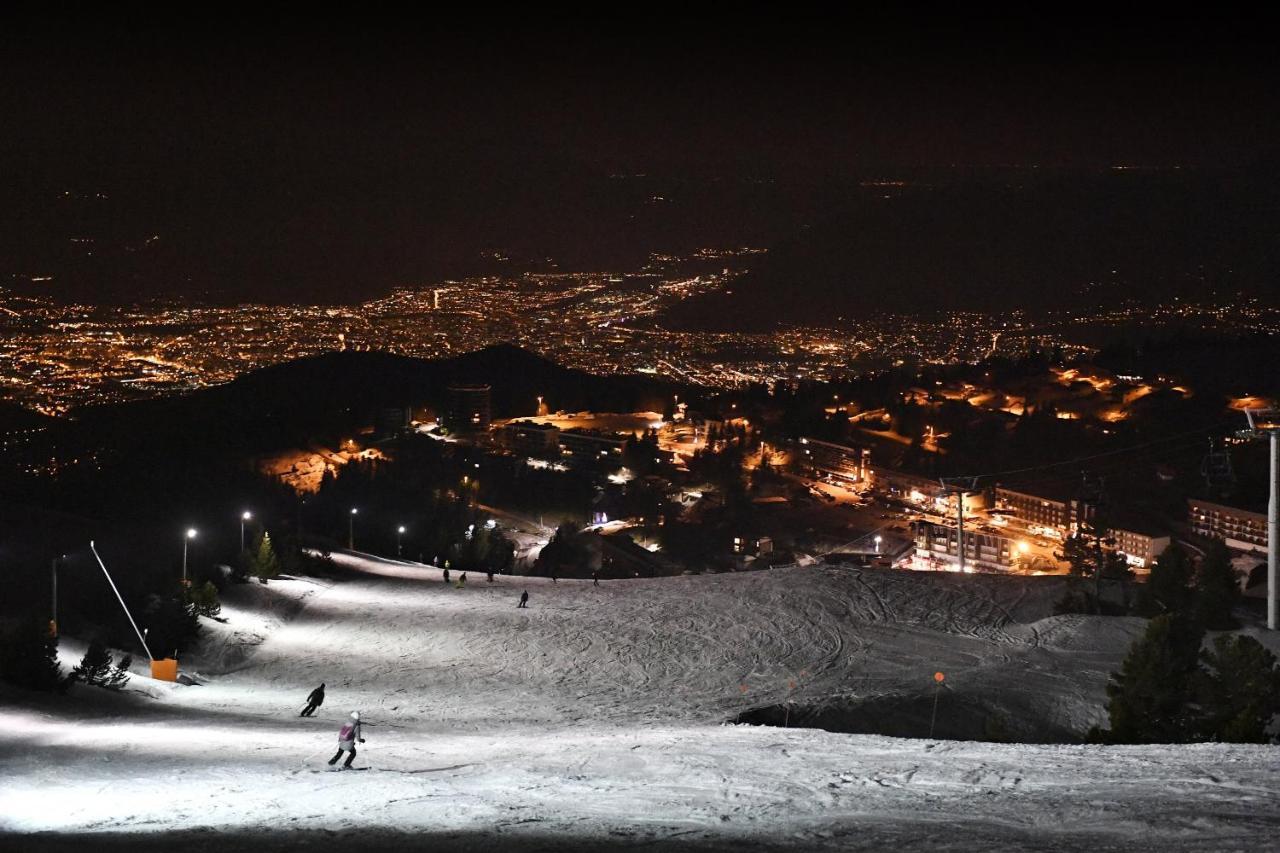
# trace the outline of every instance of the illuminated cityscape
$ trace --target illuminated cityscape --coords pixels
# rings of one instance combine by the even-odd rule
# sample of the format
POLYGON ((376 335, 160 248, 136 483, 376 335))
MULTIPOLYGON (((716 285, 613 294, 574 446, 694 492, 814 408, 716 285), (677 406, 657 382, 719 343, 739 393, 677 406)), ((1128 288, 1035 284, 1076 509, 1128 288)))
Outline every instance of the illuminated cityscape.
POLYGON ((190 300, 154 301, 125 308, 70 304, 0 292, 0 387, 8 400, 46 414, 62 414, 73 408, 182 392, 223 383, 255 369, 333 350, 377 350, 425 358, 442 357, 509 342, 568 366, 599 374, 650 373, 693 384, 731 388, 759 382, 771 386, 802 380, 829 381, 872 369, 971 362, 993 357, 1019 358, 1032 348, 1061 350, 1066 356, 1086 354, 1093 348, 1081 341, 1080 330, 1134 323, 1191 322, 1225 332, 1280 331, 1280 310, 1247 304, 1226 306, 1185 304, 1030 318, 1024 311, 996 317, 973 312, 938 315, 875 315, 822 327, 792 327, 769 332, 675 331, 661 325, 666 309, 699 293, 728 288, 763 249, 703 250, 692 257, 657 256, 636 272, 532 274, 509 278, 485 277, 398 289, 383 298, 351 306, 201 305, 190 300))

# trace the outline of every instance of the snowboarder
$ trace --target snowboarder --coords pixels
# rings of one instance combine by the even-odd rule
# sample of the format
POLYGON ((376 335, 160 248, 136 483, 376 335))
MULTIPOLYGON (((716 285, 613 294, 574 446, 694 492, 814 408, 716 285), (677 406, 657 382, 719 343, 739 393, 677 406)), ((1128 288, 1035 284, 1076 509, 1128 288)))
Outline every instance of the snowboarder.
POLYGON ((523 591, 519 601, 518 608, 526 608, 529 595, 527 590, 523 591))
POLYGON ((557 570, 553 569, 550 575, 553 583, 558 583, 557 574, 557 570))
POLYGON ((593 586, 599 586, 598 570, 593 570, 592 572, 593 586))
POLYGON ((300 716, 309 717, 313 715, 316 709, 323 704, 325 692, 325 686, 323 682, 320 686, 312 691, 307 698, 307 706, 301 711, 300 716))
POLYGON ((353 711, 349 719, 341 728, 338 735, 338 750, 328 763, 333 768, 344 751, 349 753, 341 769, 349 769, 356 755, 355 742, 364 743, 365 741, 362 735, 359 711, 353 711))
POLYGON ((466 572, 462 572, 460 575, 457 586, 460 589, 465 587, 466 579, 466 572))
POLYGON ((450 580, 450 573, 447 567, 443 571, 443 582, 448 584, 450 580))

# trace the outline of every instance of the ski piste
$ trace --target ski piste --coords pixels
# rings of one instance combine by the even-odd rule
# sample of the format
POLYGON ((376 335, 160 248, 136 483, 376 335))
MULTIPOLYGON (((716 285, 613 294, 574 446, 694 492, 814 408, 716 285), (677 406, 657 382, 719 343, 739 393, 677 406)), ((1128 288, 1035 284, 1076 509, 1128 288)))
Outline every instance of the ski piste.
MULTIPOLYGON (((140 839, 170 832, 224 833, 248 846, 281 828, 325 831, 338 815, 370 850, 407 832, 460 832, 479 839, 510 833, 513 845, 552 847, 560 840, 598 839, 598 848, 651 827, 659 844, 681 844, 691 829, 720 848, 834 852, 860 845, 867 849, 1049 849, 1040 833, 1052 826, 1054 851, 1273 849, 1274 815, 1261 805, 1280 797, 1273 747, 1230 744, 1106 747, 1083 744, 994 743, 944 739, 950 708, 940 701, 937 738, 920 739, 738 724, 732 718, 747 709, 882 695, 917 699, 929 724, 936 671, 956 693, 1082 729, 1105 720, 1105 676, 1118 667, 1142 622, 1077 614, 1052 615, 1062 589, 1055 578, 1014 578, 812 568, 639 580, 593 589, 589 581, 529 579, 532 618, 517 618, 513 599, 466 595, 423 580, 424 570, 359 556, 334 555, 348 576, 328 587, 303 579, 232 587, 222 602, 227 624, 204 620, 205 646, 184 665, 206 676, 200 689, 153 683, 138 664, 132 681, 150 695, 78 691, 71 701, 31 707, 0 694, 0 846, 39 852, 52 838, 110 830, 140 839), (374 719, 358 761, 360 779, 310 780, 332 754, 338 725, 354 709, 374 719), (322 717, 299 721, 296 700, 322 679, 330 686, 322 717), (155 795, 166 776, 181 780, 155 795)), ((73 664, 85 650, 67 637, 58 651, 73 664)), ((323 852, 352 849, 347 837, 316 845, 323 852)))

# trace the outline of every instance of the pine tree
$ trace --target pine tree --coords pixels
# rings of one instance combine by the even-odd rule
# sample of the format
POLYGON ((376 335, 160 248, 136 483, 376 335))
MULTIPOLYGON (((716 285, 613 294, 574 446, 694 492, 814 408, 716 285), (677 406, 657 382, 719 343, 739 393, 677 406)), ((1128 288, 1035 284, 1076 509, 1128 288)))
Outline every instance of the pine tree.
POLYGON ((132 663, 132 656, 126 653, 113 667, 111 672, 107 677, 103 686, 109 689, 118 690, 123 688, 130 677, 129 670, 132 663))
POLYGON ((1190 583, 1192 570, 1190 559, 1185 550, 1176 544, 1171 544, 1159 556, 1154 563, 1141 596, 1141 607, 1144 614, 1153 616, 1165 613, 1186 613, 1191 601, 1190 583))
POLYGON ((170 596, 152 596, 144 613, 145 623, 149 628, 149 645, 156 654, 163 657, 189 647, 198 637, 200 626, 193 606, 184 593, 180 592, 170 596))
POLYGON ((255 546, 252 562, 252 572, 263 584, 269 579, 279 575, 280 567, 269 533, 264 530, 255 546))
POLYGON ((1211 630, 1223 630, 1237 627, 1232 612, 1240 597, 1239 581, 1231 561, 1229 552, 1222 540, 1214 540, 1207 549, 1195 579, 1194 614, 1205 628, 1211 630))
POLYGON ((221 607, 216 586, 210 581, 205 581, 203 585, 191 587, 188 592, 188 600, 197 615, 212 618, 217 616, 220 612, 221 607))
POLYGON ((112 662, 112 656, 102 644, 95 640, 90 642, 89 646, 78 665, 72 669, 70 678, 74 681, 79 681, 89 685, 102 686, 103 682, 110 674, 112 662))
POLYGON ((121 658, 120 662, 114 665, 112 655, 104 646, 96 641, 92 641, 81 661, 72 671, 70 680, 114 690, 122 689, 129 677, 128 669, 132 662, 131 656, 126 655, 121 658))
POLYGON ((69 680, 62 674, 57 655, 58 639, 49 632, 48 626, 38 620, 27 620, 17 626, 5 636, 0 644, 0 678, 18 686, 32 689, 60 692, 66 688, 69 680))
POLYGON ((1144 635, 1133 644, 1118 673, 1113 674, 1107 687, 1110 730, 1101 734, 1107 741, 1125 743, 1181 743, 1192 738, 1197 728, 1196 689, 1199 678, 1199 653, 1204 631, 1191 620, 1175 614, 1166 614, 1151 620, 1144 635))
POLYGON ((1277 658, 1254 638, 1240 635, 1222 635, 1215 640, 1214 650, 1203 655, 1207 669, 1201 680, 1201 699, 1204 710, 1204 735, 1212 740, 1239 743, 1268 743, 1267 728, 1273 717, 1280 712, 1280 671, 1277 667, 1277 658))

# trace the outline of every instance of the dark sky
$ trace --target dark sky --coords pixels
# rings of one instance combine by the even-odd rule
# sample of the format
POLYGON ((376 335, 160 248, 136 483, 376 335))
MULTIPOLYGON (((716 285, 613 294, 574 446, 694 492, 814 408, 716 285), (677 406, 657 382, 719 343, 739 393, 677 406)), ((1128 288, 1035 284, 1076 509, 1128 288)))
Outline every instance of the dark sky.
POLYGON ((729 217, 754 207, 737 226, 749 237, 779 235, 809 214, 813 188, 904 168, 1011 164, 1082 168, 1121 164, 1246 169, 1268 162, 1277 149, 1276 60, 1261 20, 1126 20, 1111 13, 1074 19, 912 16, 839 19, 816 16, 720 19, 513 19, 497 14, 456 26, 440 21, 307 21, 242 14, 200 21, 29 19, 8 22, 0 65, 0 159, 5 177, 5 275, 40 270, 45 237, 82 226, 123 244, 155 231, 173 247, 147 271, 99 271, 94 286, 112 292, 118 276, 192 281, 173 288, 242 290, 247 280, 270 280, 282 294, 336 296, 414 278, 468 271, 467 260, 486 245, 589 261, 592 247, 622 240, 597 223, 634 220, 633 198, 608 198, 597 182, 611 173, 645 173, 659 179, 740 181, 766 177, 799 188, 770 199, 700 197, 671 221, 636 234, 632 242, 673 240, 675 230, 703 228, 720 205, 729 217), (110 210, 45 210, 50 193, 65 189, 110 194, 110 210), (760 218, 761 206, 776 207, 776 222, 760 218))

